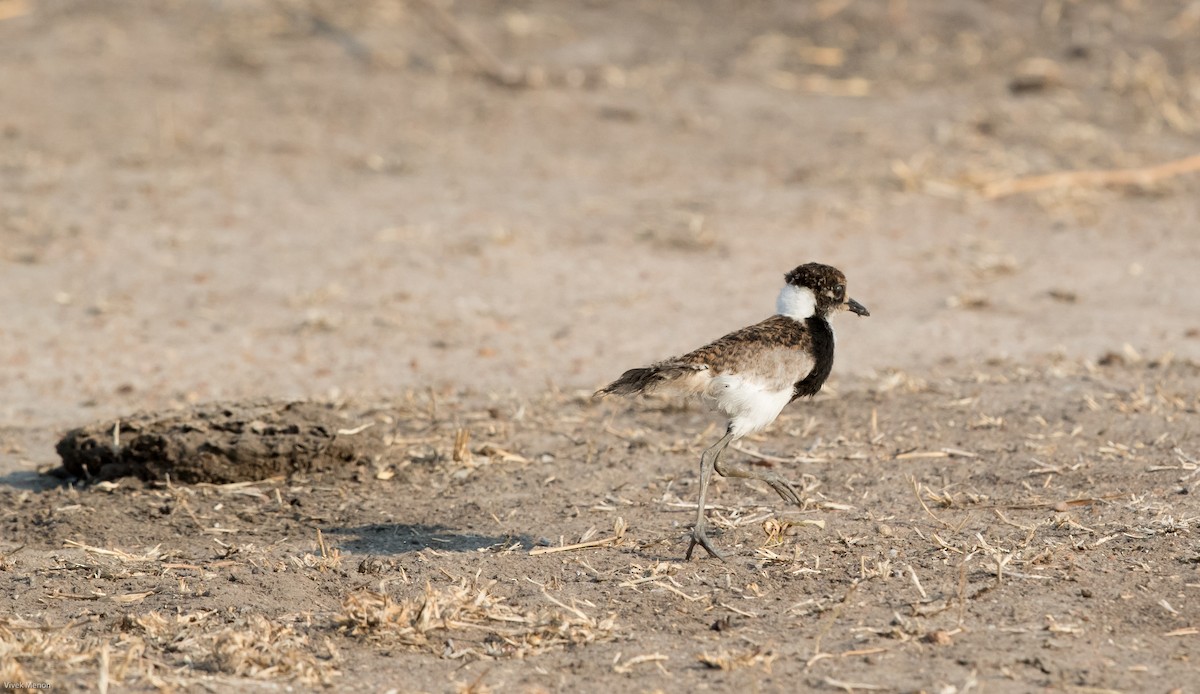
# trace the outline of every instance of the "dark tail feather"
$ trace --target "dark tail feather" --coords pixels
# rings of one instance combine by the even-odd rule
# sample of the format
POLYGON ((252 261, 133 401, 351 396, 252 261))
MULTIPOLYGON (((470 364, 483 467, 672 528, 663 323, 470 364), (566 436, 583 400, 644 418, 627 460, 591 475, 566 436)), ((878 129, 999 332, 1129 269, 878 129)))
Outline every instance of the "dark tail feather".
POLYGON ((694 365, 667 361, 645 367, 630 369, 612 383, 596 392, 593 396, 618 395, 631 395, 649 392, 662 383, 673 380, 687 373, 702 370, 706 367, 694 365))
POLYGON ((662 375, 656 366, 629 369, 619 378, 594 394, 595 396, 614 395, 631 395, 644 392, 655 384, 662 380, 662 375))

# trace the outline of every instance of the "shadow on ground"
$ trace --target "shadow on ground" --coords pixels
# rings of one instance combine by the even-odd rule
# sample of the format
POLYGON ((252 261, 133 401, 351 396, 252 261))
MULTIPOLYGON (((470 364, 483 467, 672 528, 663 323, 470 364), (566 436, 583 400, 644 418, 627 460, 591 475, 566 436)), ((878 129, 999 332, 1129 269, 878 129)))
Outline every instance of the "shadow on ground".
POLYGON ((0 476, 0 488, 6 487, 18 490, 40 492, 69 485, 70 481, 54 474, 44 474, 34 470, 16 470, 0 476))
POLYGON ((418 552, 427 548, 452 552, 470 552, 492 547, 517 545, 526 550, 534 546, 534 541, 529 536, 493 536, 470 533, 462 533, 442 525, 376 523, 350 527, 323 528, 323 531, 334 537, 345 538, 337 543, 340 549, 357 554, 394 555, 418 552))

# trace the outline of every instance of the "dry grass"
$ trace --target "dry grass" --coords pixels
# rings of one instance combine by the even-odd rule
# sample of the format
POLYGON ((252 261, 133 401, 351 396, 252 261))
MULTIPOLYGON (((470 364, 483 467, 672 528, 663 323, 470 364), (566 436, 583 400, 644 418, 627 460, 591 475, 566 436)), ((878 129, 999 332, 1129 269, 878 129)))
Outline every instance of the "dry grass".
POLYGON ((464 581, 438 590, 427 583, 421 595, 395 600, 387 594, 365 590, 348 594, 335 621, 339 629, 353 636, 361 636, 454 657, 523 658, 553 648, 609 640, 615 635, 615 617, 593 618, 574 606, 567 606, 544 593, 548 606, 522 611, 490 592, 495 582, 478 585, 464 581), (458 647, 448 645, 453 640, 458 647))
POLYGON ((720 651, 714 654, 703 653, 697 656, 697 660, 707 667, 717 669, 730 671, 750 667, 762 667, 766 672, 771 672, 771 665, 778 656, 770 650, 758 647, 754 647, 746 650, 736 651, 720 651))
POLYGON ((70 631, 71 627, 56 627, 13 616, 0 618, 0 679, 6 682, 18 682, 31 681, 31 672, 25 666, 35 667, 35 672, 43 662, 60 663, 66 665, 77 665, 91 660, 88 645, 79 641, 70 631))
POLYGON ((220 672, 259 679, 275 679, 280 678, 312 684, 330 684, 333 677, 339 673, 334 667, 338 654, 326 637, 320 645, 311 644, 309 636, 299 634, 290 627, 274 624, 262 615, 253 615, 206 638, 213 664, 220 672))
POLYGON ((139 614, 127 613, 101 632, 84 630, 89 618, 57 627, 14 617, 0 618, 0 675, 7 681, 25 681, 51 673, 103 673, 108 683, 119 686, 146 685, 162 688, 186 686, 213 676, 295 682, 307 685, 331 685, 338 676, 341 656, 335 642, 344 635, 421 650, 449 658, 523 658, 558 648, 611 640, 615 634, 615 618, 593 618, 575 605, 567 605, 544 593, 545 605, 522 610, 490 592, 494 582, 481 585, 463 582, 443 588, 425 587, 420 595, 396 600, 385 594, 362 589, 348 594, 339 613, 316 619, 308 615, 282 619, 251 613, 231 620, 213 611, 168 614, 155 610, 139 614))
POLYGON ((153 611, 138 615, 126 614, 104 632, 90 631, 84 628, 92 620, 84 619, 61 626, 42 624, 18 618, 0 618, 0 678, 8 682, 43 681, 52 674, 89 673, 117 686, 147 685, 167 689, 185 686, 210 673, 262 680, 287 680, 310 684, 329 685, 338 673, 335 665, 339 657, 327 639, 316 645, 294 627, 275 623, 256 613, 228 624, 211 612, 166 615, 153 611))
MULTIPOLYGON (((301 633, 312 630, 303 625, 285 625, 259 614, 251 614, 227 624, 215 613, 204 612, 170 615, 152 611, 139 615, 127 615, 114 627, 122 633, 116 643, 130 654, 183 652, 200 655, 200 662, 194 663, 195 669, 240 677, 265 680, 291 680, 309 684, 329 685, 339 673, 335 666, 340 657, 328 639, 317 634, 301 633)), ((128 674, 151 678, 153 657, 142 657, 142 671, 134 670, 128 674)), ((122 683, 126 672, 116 672, 116 683, 122 683)))

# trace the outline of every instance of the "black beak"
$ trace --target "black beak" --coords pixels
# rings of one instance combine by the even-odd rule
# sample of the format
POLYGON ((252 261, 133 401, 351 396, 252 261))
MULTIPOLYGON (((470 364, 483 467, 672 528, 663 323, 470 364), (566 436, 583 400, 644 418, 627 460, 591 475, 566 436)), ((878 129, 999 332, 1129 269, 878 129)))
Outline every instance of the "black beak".
POLYGON ((852 312, 860 316, 864 316, 865 317, 870 315, 866 307, 853 299, 849 299, 847 302, 848 309, 852 312))

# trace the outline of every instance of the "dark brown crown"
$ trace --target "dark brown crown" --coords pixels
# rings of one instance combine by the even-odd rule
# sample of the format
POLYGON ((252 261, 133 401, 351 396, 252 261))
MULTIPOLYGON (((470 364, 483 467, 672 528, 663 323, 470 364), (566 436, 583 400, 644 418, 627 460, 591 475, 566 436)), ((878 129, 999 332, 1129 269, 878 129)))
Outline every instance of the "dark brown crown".
POLYGON ((846 279, 843 273, 834 267, 818 263, 808 263, 797 267, 784 276, 789 284, 810 289, 813 293, 816 300, 816 311, 818 315, 826 315, 846 301, 846 279))

